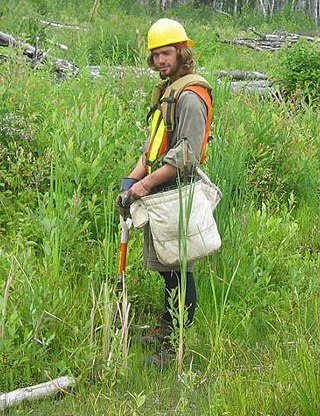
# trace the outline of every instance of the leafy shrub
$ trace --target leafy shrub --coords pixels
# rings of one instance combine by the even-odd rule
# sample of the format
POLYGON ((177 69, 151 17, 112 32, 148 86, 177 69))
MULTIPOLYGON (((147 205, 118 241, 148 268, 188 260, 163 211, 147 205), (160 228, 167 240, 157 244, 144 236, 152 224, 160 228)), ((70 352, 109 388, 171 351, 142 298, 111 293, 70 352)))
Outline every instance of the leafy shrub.
POLYGON ((286 97, 301 99, 309 103, 319 103, 320 91, 320 48, 318 44, 309 42, 305 39, 301 39, 294 45, 287 46, 284 50, 280 52, 279 69, 280 86, 283 90, 286 97))
POLYGON ((25 190, 34 188, 39 189, 46 183, 50 173, 51 156, 49 149, 42 154, 39 154, 35 138, 36 128, 33 124, 27 121, 25 117, 17 113, 10 112, 1 114, 2 120, 0 126, 0 159, 1 163, 0 174, 0 190, 13 192, 15 194, 25 190))

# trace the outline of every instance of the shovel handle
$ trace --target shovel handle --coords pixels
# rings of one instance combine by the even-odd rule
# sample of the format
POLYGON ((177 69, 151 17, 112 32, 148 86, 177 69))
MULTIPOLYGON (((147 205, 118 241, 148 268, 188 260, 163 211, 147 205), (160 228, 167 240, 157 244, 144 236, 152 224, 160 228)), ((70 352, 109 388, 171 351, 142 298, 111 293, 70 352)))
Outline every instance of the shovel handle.
POLYGON ((119 276, 125 273, 126 266, 127 252, 127 243, 122 243, 121 241, 120 246, 120 251, 119 266, 118 270, 119 274, 119 276))
POLYGON ((131 226, 131 219, 130 222, 127 218, 126 222, 121 216, 120 218, 121 229, 120 248, 119 266, 118 268, 119 280, 123 281, 125 270, 126 269, 127 251, 129 235, 129 230, 131 226))

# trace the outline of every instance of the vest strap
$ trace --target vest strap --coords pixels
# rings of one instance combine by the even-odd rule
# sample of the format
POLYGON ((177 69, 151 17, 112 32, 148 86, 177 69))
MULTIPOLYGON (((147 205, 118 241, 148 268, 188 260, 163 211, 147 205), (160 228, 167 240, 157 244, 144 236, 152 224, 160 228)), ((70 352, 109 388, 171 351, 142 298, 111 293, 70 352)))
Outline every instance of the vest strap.
POLYGON ((152 116, 152 133, 148 150, 146 154, 147 164, 147 173, 151 173, 157 159, 161 158, 171 144, 173 135, 175 128, 175 114, 177 102, 182 92, 186 90, 192 91, 200 97, 206 105, 207 111, 207 121, 205 129, 205 134, 201 146, 200 163, 205 162, 207 144, 210 137, 210 133, 212 117, 212 105, 211 86, 203 77, 195 74, 191 74, 182 77, 171 84, 167 81, 159 83, 154 89, 152 96, 152 105, 147 116, 148 121, 152 116))
POLYGON ((164 115, 164 120, 168 120, 167 121, 167 123, 165 123, 167 131, 169 132, 173 132, 174 128, 174 115, 176 102, 175 95, 176 91, 172 89, 171 90, 169 96, 163 100, 167 105, 166 106, 166 112, 164 115), (170 121, 169 123, 168 121, 169 119, 170 121))

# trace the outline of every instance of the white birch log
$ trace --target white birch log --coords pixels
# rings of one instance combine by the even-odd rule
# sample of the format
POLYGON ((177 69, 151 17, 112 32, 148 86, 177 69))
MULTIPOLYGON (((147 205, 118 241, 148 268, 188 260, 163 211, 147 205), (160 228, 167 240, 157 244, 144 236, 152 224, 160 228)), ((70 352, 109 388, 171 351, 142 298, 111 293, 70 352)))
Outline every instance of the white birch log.
POLYGON ((23 51, 24 54, 32 58, 37 54, 37 51, 35 47, 24 42, 17 40, 11 35, 7 33, 0 32, 0 46, 15 46, 20 47, 23 51))
POLYGON ((3 410, 9 407, 19 403, 25 400, 35 400, 40 398, 49 396, 59 392, 64 392, 66 388, 75 385, 75 379, 71 377, 67 376, 62 376, 47 382, 32 386, 18 389, 11 392, 0 395, 0 410, 3 410))
POLYGON ((264 95, 271 94, 272 92, 272 87, 270 82, 266 80, 254 80, 250 81, 234 81, 230 83, 230 89, 235 92, 245 92, 256 93, 260 95, 264 95))
POLYGON ((253 79, 260 80, 266 80, 268 79, 268 75, 264 73, 256 71, 240 70, 218 70, 220 71, 216 71, 217 76, 220 77, 229 77, 233 79, 234 80, 253 79))
POLYGON ((61 23, 59 22, 48 21, 42 20, 42 23, 46 25, 46 26, 50 26, 60 28, 72 29, 79 30, 87 31, 87 28, 77 25, 61 23))

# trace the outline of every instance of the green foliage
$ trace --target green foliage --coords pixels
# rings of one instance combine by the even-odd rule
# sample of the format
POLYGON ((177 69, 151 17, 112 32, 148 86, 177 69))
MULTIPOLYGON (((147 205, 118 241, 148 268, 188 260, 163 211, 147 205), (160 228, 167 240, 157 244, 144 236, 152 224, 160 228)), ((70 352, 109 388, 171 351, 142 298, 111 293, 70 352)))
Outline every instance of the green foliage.
POLYGON ((254 202, 260 204, 264 201, 269 201, 276 206, 289 199, 292 193, 299 203, 307 202, 314 207, 317 206, 318 184, 317 134, 313 129, 319 117, 312 112, 306 113, 302 116, 291 116, 286 107, 266 100, 261 101, 259 97, 238 95, 233 96, 228 87, 228 81, 223 84, 214 84, 214 95, 216 106, 222 110, 216 114, 213 125, 213 142, 209 144, 208 170, 224 190, 227 198, 221 202, 222 208, 227 201, 231 201, 235 207, 240 206, 249 200, 253 203, 252 194, 255 194, 254 202), (309 117, 312 113, 315 118, 312 122, 309 117), (238 203, 238 197, 242 198, 238 203))
POLYGON ((292 377, 294 381, 294 388, 301 401, 301 408, 304 414, 318 414, 320 398, 318 388, 320 384, 319 372, 316 371, 317 365, 317 361, 319 358, 319 353, 315 347, 312 344, 310 345, 304 341, 297 345, 298 367, 298 372, 292 372, 292 377))
POLYGON ((319 104, 320 90, 320 48, 318 44, 309 42, 305 39, 301 39, 294 45, 287 46, 279 55, 279 70, 278 77, 280 86, 286 97, 289 97, 294 100, 299 102, 301 100, 305 101, 310 104, 319 104))
POLYGON ((287 7, 284 3, 279 11, 273 14, 265 17, 261 13, 257 13, 250 5, 243 6, 238 14, 233 20, 233 25, 240 28, 250 28, 254 27, 259 29, 262 33, 273 30, 279 30, 291 32, 299 32, 305 30, 309 32, 311 30, 316 30, 316 25, 309 15, 300 11, 293 10, 291 4, 287 3, 287 7))
POLYGON ((6 113, 2 115, 3 119, 0 129, 0 151, 1 157, 0 180, 0 186, 3 192, 7 195, 20 193, 32 188, 40 190, 44 190, 48 184, 50 172, 51 158, 50 151, 45 151, 44 154, 40 154, 40 149, 36 147, 34 126, 30 125, 23 116, 13 113, 6 113))
MULTIPOLYGON (((177 377, 174 365, 162 372, 142 365, 145 353, 131 338, 127 371, 123 370, 120 332, 115 319, 117 308, 114 290, 119 252, 119 223, 114 204, 120 178, 130 171, 140 153, 139 146, 148 134, 145 120, 154 78, 129 69, 104 68, 98 78, 92 77, 84 65, 91 64, 146 66, 145 36, 150 23, 157 18, 149 8, 147 17, 142 8, 129 15, 133 2, 99 1, 93 14, 93 1, 34 0, 22 2, 13 0, 2 7, 3 30, 33 42, 40 34, 40 46, 49 50, 50 58, 62 57, 80 66, 78 74, 56 83, 50 65, 44 64, 33 71, 19 49, 3 49, 11 56, 7 62, 1 62, 0 87, 1 102, 0 117, 0 372, 0 391, 4 392, 66 374, 77 376, 77 387, 73 394, 59 400, 23 404, 8 414, 97 414, 194 415, 247 414, 298 415, 316 413, 319 400, 319 380, 317 369, 319 350, 319 233, 318 184, 320 122, 318 109, 308 105, 293 111, 291 106, 253 95, 231 92, 229 81, 218 82, 210 71, 216 69, 241 69, 270 70, 278 67, 278 55, 251 51, 220 43, 217 36, 236 37, 250 21, 204 14, 204 10, 179 7, 165 13, 182 21, 195 41, 198 64, 207 70, 206 76, 213 85, 214 107, 213 136, 204 168, 224 193, 215 215, 224 245, 219 251, 195 265, 199 302, 194 325, 186 334, 187 361, 177 377), (42 19, 82 25, 82 30, 56 28, 43 25, 42 19), (69 51, 60 51, 54 46, 57 41, 69 45, 69 51)), ((130 230, 127 276, 133 336, 136 324, 153 324, 162 310, 163 283, 157 273, 143 270, 142 260, 142 237, 138 230, 130 230)), ((285 73, 297 75, 292 92, 299 86, 315 102, 318 98, 310 94, 319 87, 312 76, 318 73, 316 45, 301 43, 283 51, 285 73)), ((265 28, 276 28, 275 20, 267 23, 257 15, 255 22, 265 28)), ((279 20, 285 29, 291 26, 284 14, 279 20)))

